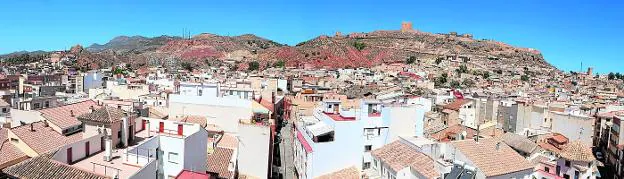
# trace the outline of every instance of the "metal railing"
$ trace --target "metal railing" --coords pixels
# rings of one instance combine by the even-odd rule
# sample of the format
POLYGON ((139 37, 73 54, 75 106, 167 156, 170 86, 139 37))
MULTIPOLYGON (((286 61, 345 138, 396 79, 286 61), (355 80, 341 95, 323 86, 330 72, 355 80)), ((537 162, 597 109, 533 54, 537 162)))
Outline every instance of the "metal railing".
POLYGON ((97 173, 96 170, 96 166, 104 167, 104 175, 106 176, 110 176, 108 175, 109 173, 107 172, 114 171, 115 173, 115 175, 109 175, 113 177, 117 176, 118 177, 121 170, 121 169, 116 168, 108 166, 105 165, 92 162, 89 162, 94 165, 93 166, 92 171, 97 173))

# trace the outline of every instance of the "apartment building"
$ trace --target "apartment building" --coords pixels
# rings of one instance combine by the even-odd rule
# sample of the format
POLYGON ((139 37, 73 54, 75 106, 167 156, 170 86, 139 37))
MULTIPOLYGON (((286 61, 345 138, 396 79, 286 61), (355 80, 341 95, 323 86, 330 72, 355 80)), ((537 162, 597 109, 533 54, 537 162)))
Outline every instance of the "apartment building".
POLYGON ((373 163, 373 158, 371 151, 380 148, 403 135, 411 136, 422 135, 424 114, 425 109, 421 106, 397 106, 389 105, 385 106, 378 100, 363 99, 358 107, 349 109, 342 107, 343 103, 338 100, 325 100, 314 109, 312 116, 304 116, 297 120, 295 131, 294 152, 296 175, 301 178, 314 178, 354 166, 360 170, 370 169, 373 163))
POLYGON ((140 179, 163 178, 174 178, 186 172, 206 173, 206 146, 207 131, 196 124, 147 118, 141 118, 142 123, 146 124, 146 129, 134 134, 138 140, 129 144, 126 148, 113 150, 111 136, 102 129, 102 133, 69 143, 52 152, 43 154, 26 161, 7 168, 5 172, 9 177, 24 178, 121 178, 140 179))

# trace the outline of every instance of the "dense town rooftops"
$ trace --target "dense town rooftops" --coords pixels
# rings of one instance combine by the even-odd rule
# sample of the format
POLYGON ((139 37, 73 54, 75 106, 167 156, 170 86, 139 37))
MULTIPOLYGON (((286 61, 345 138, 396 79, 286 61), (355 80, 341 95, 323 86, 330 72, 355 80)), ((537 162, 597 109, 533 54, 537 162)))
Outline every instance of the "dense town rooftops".
POLYGON ((3 171, 8 174, 14 177, 21 178, 53 178, 76 179, 110 179, 110 177, 100 175, 75 168, 63 163, 53 160, 54 152, 49 152, 51 153, 46 153, 7 168, 3 171))
POLYGON ((458 110, 464 105, 469 103, 471 102, 470 100, 460 99, 455 100, 455 101, 443 106, 444 109, 448 109, 457 111, 458 110))
POLYGON ((591 147, 585 145, 580 141, 573 141, 568 144, 564 146, 560 153, 560 156, 566 159, 573 161, 591 162, 595 160, 596 160, 593 155, 591 148, 591 147))
POLYGON ((407 167, 411 167, 427 178, 434 178, 439 177, 439 174, 434 167, 434 160, 428 156, 407 144, 400 141, 395 141, 371 152, 371 155, 379 159, 383 165, 388 165, 393 171, 397 172, 407 167))
POLYGON ((82 139, 82 133, 77 133, 66 136, 59 133, 47 125, 45 121, 41 121, 25 125, 10 129, 20 140, 31 148, 36 152, 40 154, 52 151, 58 149, 58 148, 67 144, 73 143, 82 139))
POLYGON ((359 179, 360 177, 360 173, 357 167, 353 166, 351 167, 345 168, 331 173, 325 174, 315 178, 316 179, 333 179, 337 178, 344 179, 359 179))
POLYGON ((9 139, 8 136, 8 129, 4 128, 0 128, 0 169, 2 169, 21 159, 25 159, 28 157, 21 150, 12 144, 11 144, 9 139))
POLYGON ((229 170, 230 163, 233 157, 234 151, 234 149, 218 147, 216 147, 214 152, 213 153, 208 155, 207 158, 207 172, 217 174, 219 178, 231 178, 234 174, 233 170, 229 170))
POLYGON ((114 123, 123 119, 126 115, 124 111, 118 108, 111 107, 107 106, 105 106, 93 111, 94 112, 84 114, 77 117, 81 121, 88 121, 100 123, 114 123))
POLYGON ((477 142, 473 140, 466 140, 450 142, 454 147, 468 158, 468 160, 472 161, 476 167, 484 173, 488 177, 497 176, 531 169, 534 167, 529 162, 510 147, 500 140, 495 138, 489 138, 485 139, 481 139, 477 142))
POLYGON ((75 117, 91 112, 91 108, 99 108, 100 106, 95 101, 91 100, 87 100, 85 101, 76 103, 58 107, 50 108, 39 110, 44 118, 63 129, 82 124, 75 117))

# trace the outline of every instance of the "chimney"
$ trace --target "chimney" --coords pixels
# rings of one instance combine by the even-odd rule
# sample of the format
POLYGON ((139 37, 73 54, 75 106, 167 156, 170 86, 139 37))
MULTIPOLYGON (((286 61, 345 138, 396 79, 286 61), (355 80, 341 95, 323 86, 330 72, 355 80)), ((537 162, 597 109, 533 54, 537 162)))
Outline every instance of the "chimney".
POLYGON ((70 110, 70 115, 71 117, 75 117, 74 112, 73 110, 70 110))
POLYGON ((105 161, 110 162, 112 159, 112 141, 110 137, 111 136, 105 136, 104 144, 101 145, 105 145, 104 150, 105 148, 104 159, 105 161))
POLYGON ((49 125, 47 121, 47 120, 42 121, 44 122, 44 127, 49 127, 49 125))
POLYGON ((30 131, 32 132, 36 131, 34 129, 33 123, 30 123, 30 131))
POLYGON ((90 106, 90 112, 93 113, 95 111, 94 106, 90 106))
POLYGON ((497 142, 496 145, 496 150, 499 150, 500 148, 500 143, 502 142, 497 142))

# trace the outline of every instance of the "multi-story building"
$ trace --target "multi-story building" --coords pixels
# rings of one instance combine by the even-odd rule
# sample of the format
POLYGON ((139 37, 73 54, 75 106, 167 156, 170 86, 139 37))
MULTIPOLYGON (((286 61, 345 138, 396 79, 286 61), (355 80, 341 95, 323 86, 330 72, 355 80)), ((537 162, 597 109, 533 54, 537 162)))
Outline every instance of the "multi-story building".
POLYGON ((359 169, 364 170, 371 168, 373 159, 371 151, 381 147, 397 139, 402 135, 412 136, 421 135, 423 131, 424 107, 420 106, 385 106, 377 100, 362 100, 359 107, 354 109, 344 109, 340 100, 325 100, 314 109, 313 116, 303 116, 296 123, 294 147, 294 155, 296 175, 300 178, 313 178, 354 166, 359 169))
POLYGON ((197 124, 146 118, 140 118, 145 127, 142 131, 130 134, 141 140, 129 143, 127 148, 113 150, 113 144, 110 134, 104 130, 97 134, 65 145, 54 151, 35 156, 30 160, 9 167, 4 170, 9 177, 22 178, 118 178, 141 179, 164 178, 174 178, 185 172, 194 172, 202 174, 206 174, 207 146, 207 131, 197 124))

